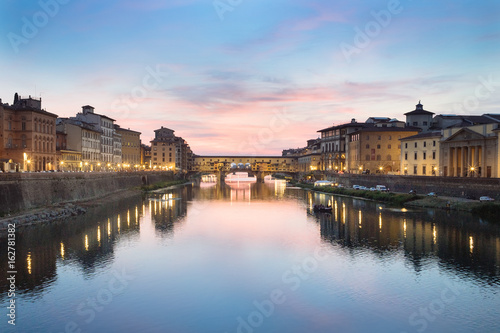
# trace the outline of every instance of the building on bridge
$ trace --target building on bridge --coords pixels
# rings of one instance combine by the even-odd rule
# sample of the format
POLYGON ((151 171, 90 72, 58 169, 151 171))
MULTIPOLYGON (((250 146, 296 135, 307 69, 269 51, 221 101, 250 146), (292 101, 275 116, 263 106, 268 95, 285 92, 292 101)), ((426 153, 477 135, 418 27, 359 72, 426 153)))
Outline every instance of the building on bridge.
POLYGON ((267 172, 271 173, 280 172, 297 172, 298 168, 297 157, 293 156, 199 156, 195 155, 193 158, 194 160, 193 171, 214 173, 221 171, 228 172, 234 169, 247 169, 254 172, 267 172))

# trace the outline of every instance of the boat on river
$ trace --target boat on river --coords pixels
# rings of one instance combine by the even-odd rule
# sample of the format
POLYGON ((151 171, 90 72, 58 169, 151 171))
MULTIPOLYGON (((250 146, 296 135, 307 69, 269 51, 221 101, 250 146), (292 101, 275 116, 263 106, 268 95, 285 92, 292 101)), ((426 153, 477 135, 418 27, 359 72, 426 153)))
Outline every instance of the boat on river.
POLYGON ((325 206, 321 204, 317 205, 314 205, 313 208, 314 212, 330 212, 332 211, 332 207, 330 206, 325 206))

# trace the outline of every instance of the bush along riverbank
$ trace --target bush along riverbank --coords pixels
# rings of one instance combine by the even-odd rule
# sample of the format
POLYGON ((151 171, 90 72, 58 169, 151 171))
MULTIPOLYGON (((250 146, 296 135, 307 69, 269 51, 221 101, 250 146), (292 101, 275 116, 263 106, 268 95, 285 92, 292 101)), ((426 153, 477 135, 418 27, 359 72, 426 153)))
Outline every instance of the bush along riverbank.
POLYGON ((315 187, 311 184, 296 183, 295 186, 315 191, 328 193, 340 195, 344 195, 354 197, 363 198, 386 203, 399 206, 403 206, 404 204, 414 200, 420 199, 423 197, 409 194, 397 194, 390 192, 370 191, 349 189, 333 187, 323 186, 319 187, 315 187))
POLYGON ((439 198, 406 194, 399 194, 388 192, 384 192, 359 190, 322 186, 324 187, 315 187, 311 184, 296 183, 295 186, 314 191, 368 199, 383 202, 393 205, 420 208, 448 209, 452 210, 469 212, 489 222, 500 224, 500 203, 485 203, 474 201, 465 201, 461 198, 456 198, 456 201, 451 198, 439 198))
POLYGON ((180 180, 166 181, 156 183, 149 185, 145 185, 141 186, 141 190, 145 192, 148 192, 168 187, 176 185, 180 185, 190 183, 190 182, 184 179, 180 180))

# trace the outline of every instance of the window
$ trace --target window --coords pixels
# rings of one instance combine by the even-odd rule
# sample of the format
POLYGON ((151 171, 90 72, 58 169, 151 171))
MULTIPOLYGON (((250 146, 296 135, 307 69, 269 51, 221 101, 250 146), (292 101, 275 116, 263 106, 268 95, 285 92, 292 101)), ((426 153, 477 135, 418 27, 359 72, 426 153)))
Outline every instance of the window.
POLYGON ((366 138, 366 140, 369 140, 369 135, 367 135, 366 138))
POLYGON ((388 149, 391 149, 392 147, 390 143, 388 146, 388 149))
POLYGON ((415 164, 413 172, 414 175, 417 175, 418 171, 417 173, 417 167, 415 164))
POLYGON ((417 152, 415 152, 414 155, 414 160, 417 160, 418 158, 417 152))
POLYGON ((378 140, 381 140, 381 136, 378 136, 378 140))
POLYGON ((26 148, 27 147, 26 144, 26 135, 23 134, 22 137, 22 148, 26 148))
POLYGON ((365 160, 369 161, 370 159, 370 155, 366 155, 365 158, 365 160))
POLYGON ((381 146, 379 145, 381 144, 377 145, 377 149, 380 149, 381 146))
POLYGON ((392 160, 392 156, 391 155, 387 155, 386 159, 388 160, 386 161, 391 161, 392 160))
POLYGON ((436 153, 434 150, 432 153, 432 159, 434 159, 435 161, 436 157, 436 153))
POLYGON ((422 174, 425 175, 426 175, 426 166, 424 166, 426 165, 422 166, 422 174))
POLYGON ((426 147, 426 141, 423 142, 423 147, 426 147))
POLYGON ((408 148, 408 143, 405 143, 405 148, 408 148))
POLYGON ((417 148, 418 145, 416 141, 414 144, 415 149, 416 148, 417 148))
POLYGON ((408 160, 408 155, 409 154, 405 153, 405 160, 408 160))
POLYGON ((413 126, 418 126, 418 122, 413 122, 413 126))
POLYGON ((389 136, 389 140, 392 140, 392 136, 389 136))
POLYGON ((8 130, 12 130, 12 124, 10 120, 8 122, 8 130))
POLYGON ((423 152, 423 159, 426 160, 426 152, 423 152))
POLYGON ((376 159, 378 160, 376 161, 380 161, 381 159, 381 155, 377 155, 376 159))
POLYGON ((423 123, 424 126, 427 126, 428 124, 427 120, 426 122, 425 120, 423 123))
POLYGON ((437 146, 436 145, 436 141, 434 139, 433 143, 433 147, 437 146))
POLYGON ((366 149, 369 149, 370 148, 369 144, 366 144, 366 149))

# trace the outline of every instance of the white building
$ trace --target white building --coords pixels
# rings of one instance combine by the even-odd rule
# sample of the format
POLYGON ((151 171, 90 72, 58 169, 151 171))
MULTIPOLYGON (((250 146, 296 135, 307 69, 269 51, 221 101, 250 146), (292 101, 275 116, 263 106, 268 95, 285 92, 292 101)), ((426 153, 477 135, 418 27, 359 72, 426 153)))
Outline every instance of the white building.
POLYGON ((80 120, 93 125, 95 129, 101 133, 101 162, 107 164, 114 163, 113 157, 114 155, 114 124, 115 120, 109 117, 95 113, 92 106, 87 105, 82 107, 82 112, 77 114, 75 118, 76 119, 80 120))

